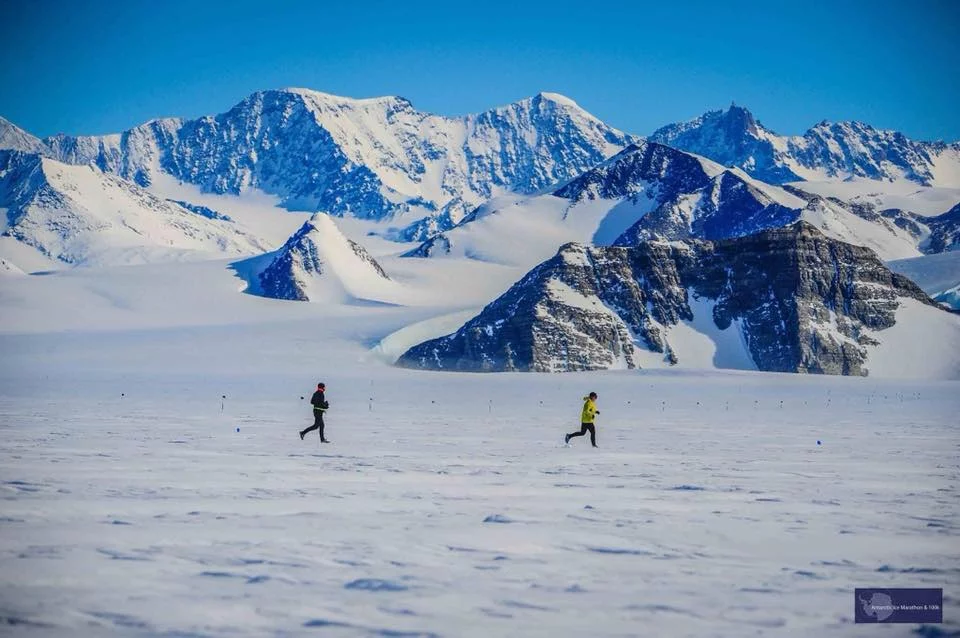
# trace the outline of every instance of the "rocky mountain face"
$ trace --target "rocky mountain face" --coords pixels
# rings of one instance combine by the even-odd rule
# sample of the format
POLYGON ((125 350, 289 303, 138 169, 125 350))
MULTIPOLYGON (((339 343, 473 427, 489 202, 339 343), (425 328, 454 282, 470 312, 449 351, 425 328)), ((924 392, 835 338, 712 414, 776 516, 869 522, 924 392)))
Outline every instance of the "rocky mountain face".
POLYGON ((960 249, 960 203, 941 215, 924 220, 929 229, 929 237, 924 246, 924 251, 928 253, 938 253, 960 249))
POLYGON ((405 237, 426 237, 435 227, 448 228, 479 203, 499 192, 534 192, 573 177, 628 145, 634 138, 604 124, 563 96, 546 93, 476 115, 452 119, 417 111, 406 99, 394 97, 354 100, 302 89, 256 92, 225 113, 193 120, 157 119, 118 135, 78 137, 59 135, 40 142, 51 156, 71 164, 91 164, 144 186, 160 171, 212 193, 239 193, 255 188, 280 197, 285 207, 376 219, 389 218, 406 213, 421 218, 399 233, 405 237))
POLYGON ((329 296, 333 289, 338 294, 346 293, 361 296, 364 290, 373 287, 390 279, 378 262, 361 246, 343 235, 329 216, 318 212, 300 228, 274 255, 268 266, 258 274, 258 285, 252 291, 264 296, 280 299, 303 301, 318 300, 329 296))
POLYGON ((866 375, 875 334, 894 325, 900 298, 912 298, 932 306, 930 299, 907 278, 890 272, 870 250, 830 239, 803 221, 749 236, 715 241, 690 240, 683 242, 646 241, 630 247, 589 247, 579 244, 564 245, 556 256, 540 265, 453 334, 414 346, 399 359, 398 365, 428 369, 476 371, 567 371, 638 367, 640 350, 650 351, 673 363, 682 361, 682 333, 672 329, 680 323, 694 320, 692 299, 709 300, 716 329, 739 331, 750 357, 760 370, 853 375, 866 375))
POLYGON ((132 183, 91 166, 68 165, 37 154, 6 150, 0 152, 0 209, 4 209, 3 235, 31 247, 48 259, 71 265, 91 263, 109 265, 184 258, 192 253, 212 256, 234 256, 261 252, 266 248, 258 238, 234 224, 232 220, 207 209, 203 211, 159 198, 132 183))
POLYGON ((578 202, 596 198, 635 199, 643 196, 655 202, 652 209, 614 241, 613 245, 628 246, 652 239, 682 240, 691 238, 713 240, 745 236, 769 229, 783 227, 803 218, 833 238, 868 247, 885 259, 901 258, 944 250, 944 244, 926 237, 940 237, 951 226, 947 216, 929 218, 898 209, 882 209, 867 203, 851 204, 836 198, 826 198, 789 186, 782 188, 754 180, 738 169, 727 169, 704 159, 655 143, 641 143, 630 147, 614 157, 570 182, 554 194, 578 202))
POLYGON ((685 239, 689 238, 716 239, 746 235, 768 228, 786 225, 798 219, 804 204, 802 200, 775 188, 767 188, 720 166, 669 147, 654 143, 644 143, 630 147, 607 162, 573 180, 553 194, 576 202, 595 198, 614 199, 635 198, 642 195, 656 202, 653 210, 644 216, 620 238, 615 241, 615 245, 627 245, 648 239, 685 239))
POLYGON ((711 111, 691 121, 665 126, 651 134, 650 140, 707 157, 724 165, 739 167, 756 179, 775 184, 811 179, 859 177, 888 180, 905 179, 924 185, 960 186, 952 178, 940 176, 939 166, 960 167, 960 144, 915 141, 898 132, 881 130, 860 122, 819 123, 801 136, 781 136, 762 126, 747 109, 732 105, 725 111, 711 111))

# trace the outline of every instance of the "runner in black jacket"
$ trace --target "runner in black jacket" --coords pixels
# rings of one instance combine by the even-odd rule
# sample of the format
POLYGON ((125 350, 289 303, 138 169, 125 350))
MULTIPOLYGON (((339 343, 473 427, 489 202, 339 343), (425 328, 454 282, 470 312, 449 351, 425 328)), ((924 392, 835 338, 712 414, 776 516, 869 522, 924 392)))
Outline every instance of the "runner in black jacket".
POLYGON ((323 414, 325 410, 329 408, 329 404, 325 399, 325 383, 319 383, 316 390, 311 399, 315 421, 312 426, 299 432, 302 441, 306 434, 318 428, 321 442, 329 442, 324 436, 324 427, 323 414))

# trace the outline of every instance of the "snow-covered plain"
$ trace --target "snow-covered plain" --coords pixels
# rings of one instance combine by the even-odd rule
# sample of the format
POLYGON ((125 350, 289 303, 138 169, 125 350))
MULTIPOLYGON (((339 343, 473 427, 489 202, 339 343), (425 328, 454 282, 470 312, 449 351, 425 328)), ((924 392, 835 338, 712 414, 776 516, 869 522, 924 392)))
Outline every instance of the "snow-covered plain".
MULTIPOLYGON (((383 359, 402 339, 443 331, 515 274, 478 260, 446 260, 429 283, 442 292, 432 307, 283 302, 240 293, 244 284, 222 261, 74 271, 0 279, 0 626, 20 635, 326 635, 337 636, 876 635, 876 628, 853 625, 854 587, 945 587, 947 631, 958 631, 960 467, 957 462, 960 384, 735 372, 654 370, 555 375, 426 373, 390 367, 383 359), (599 392, 598 450, 579 439, 566 449, 562 433, 576 429, 582 395, 599 392), (296 435, 312 419, 306 398, 320 379, 328 388, 327 447, 296 435)), ((430 260, 393 260, 385 268, 411 263, 398 277, 411 285, 424 281, 430 260)), ((889 625, 883 635, 909 635, 917 627, 889 625)))

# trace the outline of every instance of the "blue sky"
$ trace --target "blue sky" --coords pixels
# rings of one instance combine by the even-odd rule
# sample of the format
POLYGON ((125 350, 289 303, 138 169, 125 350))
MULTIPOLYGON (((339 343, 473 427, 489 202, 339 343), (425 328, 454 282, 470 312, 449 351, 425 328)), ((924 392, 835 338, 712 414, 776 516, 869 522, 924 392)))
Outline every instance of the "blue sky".
POLYGON ((715 2, 524 2, 330 2, 180 0, 115 2, 28 0, 3 0, 0 114, 36 135, 118 132, 156 116, 194 116, 222 112, 256 89, 301 86, 347 96, 403 95, 419 109, 451 115, 475 112, 544 91, 563 93, 615 127, 639 134, 735 102, 749 107, 764 124, 783 134, 799 133, 820 120, 857 119, 924 139, 960 140, 960 0, 927 0, 715 2))

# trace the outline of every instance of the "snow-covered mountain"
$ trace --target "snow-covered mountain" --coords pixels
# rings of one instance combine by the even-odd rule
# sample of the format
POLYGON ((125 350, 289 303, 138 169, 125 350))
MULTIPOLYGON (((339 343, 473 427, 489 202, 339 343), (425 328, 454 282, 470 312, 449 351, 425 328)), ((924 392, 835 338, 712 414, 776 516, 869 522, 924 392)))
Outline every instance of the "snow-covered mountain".
POLYGON ((407 255, 412 257, 463 256, 529 267, 553 254, 566 241, 627 245, 650 239, 722 239, 747 235, 805 219, 831 237, 871 248, 885 259, 907 258, 944 249, 944 245, 930 238, 942 236, 947 220, 943 217, 925 218, 900 210, 879 209, 870 203, 851 205, 835 198, 820 197, 793 187, 774 186, 755 180, 740 169, 728 169, 708 159, 656 143, 639 142, 574 179, 553 193, 531 197, 494 199, 464 218, 457 227, 432 237, 407 255))
POLYGON ((160 198, 118 176, 104 173, 95 167, 65 164, 37 154, 17 151, 0 151, 0 207, 5 213, 1 220, 0 255, 24 270, 58 262, 62 264, 111 265, 182 259, 238 256, 261 252, 267 248, 260 240, 225 217, 210 211, 206 214, 160 198))
POLYGON ((2 117, 0 117, 0 150, 11 150, 20 151, 28 153, 49 154, 50 150, 40 139, 28 133, 2 117))
POLYGON ((738 166, 755 178, 770 183, 779 184, 803 180, 862 177, 878 180, 907 180, 926 186, 960 186, 960 143, 926 142, 912 140, 898 132, 877 129, 861 122, 821 122, 801 136, 781 136, 766 128, 745 108, 732 105, 726 110, 711 111, 690 121, 669 125, 655 131, 648 139, 711 158, 726 166, 738 166))
POLYGON ((324 213, 316 213, 274 254, 270 262, 257 276, 257 283, 250 291, 271 298, 304 301, 361 299, 370 300, 382 300, 384 295, 389 296, 396 286, 376 260, 361 246, 344 235, 330 216, 324 213))
POLYGON ((540 265, 453 334, 416 345, 400 358, 399 365, 431 369, 483 371, 566 371, 659 366, 675 364, 866 376, 870 368, 870 354, 879 351, 888 359, 902 349, 915 353, 918 348, 933 357, 955 357, 954 353, 938 353, 938 334, 946 329, 954 340, 960 333, 960 318, 941 311, 913 282, 887 269, 870 250, 831 239, 803 221, 786 227, 728 240, 675 242, 647 241, 628 248, 566 244, 556 256, 540 265), (924 337, 905 340, 888 330, 898 323, 901 311, 907 312, 910 334, 924 337))
POLYGON ((954 251, 960 249, 960 203, 940 216, 925 220, 930 229, 930 235, 925 243, 926 252, 933 253, 939 253, 947 251, 954 251))
MULTIPOLYGON (((627 146, 634 138, 608 126, 562 95, 545 93, 475 115, 453 118, 420 112, 401 97, 352 99, 301 89, 256 92, 225 113, 193 120, 169 119, 153 120, 121 134, 91 137, 55 136, 41 142, 53 157, 68 163, 90 163, 144 186, 160 171, 212 193, 240 193, 254 188, 280 197, 285 207, 376 219, 402 216, 401 222, 412 224, 402 235, 426 237, 434 225, 445 229, 489 197, 506 192, 531 193, 569 179, 627 146)), ((11 142, 23 146, 26 142, 11 135, 11 142)))

